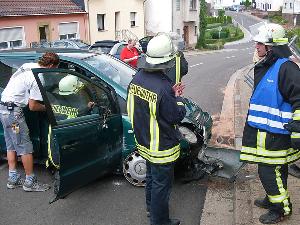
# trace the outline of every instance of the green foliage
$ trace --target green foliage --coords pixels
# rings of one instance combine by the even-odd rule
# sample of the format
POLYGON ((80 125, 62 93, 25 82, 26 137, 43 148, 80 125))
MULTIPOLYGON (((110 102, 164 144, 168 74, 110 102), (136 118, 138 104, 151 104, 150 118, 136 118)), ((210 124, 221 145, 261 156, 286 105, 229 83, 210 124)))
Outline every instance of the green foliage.
POLYGON ((210 30, 211 38, 214 39, 223 39, 228 38, 230 34, 229 29, 225 27, 226 28, 223 28, 219 33, 219 30, 217 29, 213 29, 211 32, 210 30))
MULTIPOLYGON (((300 37, 300 28, 296 28, 288 30, 287 29, 287 33, 286 31, 287 36, 289 39, 289 40, 295 36, 296 35, 299 37, 300 37)), ((300 49, 300 41, 298 37, 298 41, 297 39, 296 44, 300 49)))
POLYGON ((205 46, 205 32, 207 25, 207 20, 206 22, 207 14, 206 4, 205 0, 200 0, 200 6, 199 23, 199 36, 197 41, 196 48, 204 48, 205 46))
POLYGON ((270 21, 271 22, 283 25, 288 23, 288 21, 283 18, 282 15, 269 15, 269 17, 268 17, 270 21))
POLYGON ((225 10, 221 9, 219 9, 218 12, 218 17, 222 17, 225 16, 225 10))
POLYGON ((222 26, 222 24, 220 23, 210 23, 212 24, 207 24, 207 30, 215 28, 222 26))
POLYGON ((208 17, 206 18, 207 22, 207 24, 213 24, 217 23, 226 24, 231 24, 232 22, 232 17, 230 16, 221 16, 223 17, 217 16, 219 17, 208 17))
POLYGON ((246 9, 247 8, 251 5, 251 2, 248 0, 244 1, 243 1, 239 4, 244 5, 245 5, 246 9))

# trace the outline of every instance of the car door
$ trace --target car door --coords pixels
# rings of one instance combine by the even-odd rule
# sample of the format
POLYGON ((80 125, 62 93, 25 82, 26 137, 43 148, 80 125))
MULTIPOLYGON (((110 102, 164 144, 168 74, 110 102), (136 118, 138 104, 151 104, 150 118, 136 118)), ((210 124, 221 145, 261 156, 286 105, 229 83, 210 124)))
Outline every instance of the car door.
POLYGON ((77 188, 90 182, 105 174, 112 172, 120 164, 122 149, 122 122, 121 115, 117 100, 116 94, 113 89, 108 86, 104 86, 99 82, 95 82, 91 79, 74 71, 63 69, 34 69, 33 72, 42 94, 51 127, 49 127, 48 150, 51 154, 51 159, 58 168, 55 178, 55 186, 54 191, 56 195, 52 202, 65 196, 77 188), (77 81, 77 83, 64 82, 72 79, 77 81))

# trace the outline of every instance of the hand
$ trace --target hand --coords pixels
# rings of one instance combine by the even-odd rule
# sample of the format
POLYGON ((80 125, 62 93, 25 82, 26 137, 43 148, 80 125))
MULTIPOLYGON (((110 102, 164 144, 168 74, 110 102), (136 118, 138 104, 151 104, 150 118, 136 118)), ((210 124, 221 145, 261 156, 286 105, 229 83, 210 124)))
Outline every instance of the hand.
POLYGON ((185 87, 185 85, 184 85, 180 82, 178 83, 173 86, 173 90, 175 94, 176 97, 181 96, 183 93, 183 91, 185 87))
POLYGON ((139 56, 135 56, 130 59, 135 60, 139 58, 139 56))
POLYGON ((95 106, 95 102, 89 102, 88 104, 88 108, 91 109, 95 106))

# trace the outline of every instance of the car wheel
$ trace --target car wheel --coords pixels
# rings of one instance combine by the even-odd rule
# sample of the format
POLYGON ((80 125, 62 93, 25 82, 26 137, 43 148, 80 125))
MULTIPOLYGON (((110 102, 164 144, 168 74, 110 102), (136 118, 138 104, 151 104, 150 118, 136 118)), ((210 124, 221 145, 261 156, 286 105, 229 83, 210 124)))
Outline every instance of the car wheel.
POLYGON ((129 182, 135 186, 145 186, 146 180, 146 160, 142 158, 138 152, 136 151, 133 152, 127 156, 123 163, 123 173, 125 177, 129 182))

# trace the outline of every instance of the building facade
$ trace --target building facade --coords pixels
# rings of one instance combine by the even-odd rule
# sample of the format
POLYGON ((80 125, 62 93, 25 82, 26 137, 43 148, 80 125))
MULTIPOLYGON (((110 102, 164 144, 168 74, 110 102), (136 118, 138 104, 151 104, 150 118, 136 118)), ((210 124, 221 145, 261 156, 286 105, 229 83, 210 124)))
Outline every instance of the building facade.
POLYGON ((104 0, 85 0, 85 9, 89 15, 89 26, 91 42, 92 43, 99 40, 125 40, 129 38, 140 38, 144 37, 145 32, 144 9, 144 0, 124 0, 120 1, 104 0))
POLYGON ((282 14, 284 18, 288 20, 289 24, 291 24, 295 26, 298 25, 300 25, 300 0, 284 0, 283 3, 282 14))
POLYGON ((283 5, 283 0, 257 0, 255 1, 256 9, 263 11, 280 11, 283 5))
POLYGON ((34 43, 39 43, 45 41, 51 41, 61 39, 67 39, 69 38, 80 39, 87 42, 89 40, 88 31, 86 28, 88 23, 87 19, 88 19, 86 12, 79 7, 71 0, 37 0, 15 1, 10 1, 0 0, 0 49, 6 49, 30 47, 34 43))
POLYGON ((186 47, 194 47, 197 42, 198 34, 199 16, 200 4, 199 0, 163 0, 165 1, 157 0, 147 0, 145 3, 145 26, 147 35, 154 35, 159 32, 174 32, 181 36, 184 40, 186 47))

